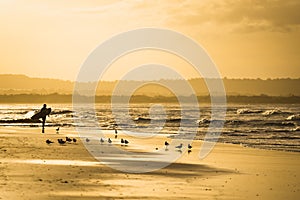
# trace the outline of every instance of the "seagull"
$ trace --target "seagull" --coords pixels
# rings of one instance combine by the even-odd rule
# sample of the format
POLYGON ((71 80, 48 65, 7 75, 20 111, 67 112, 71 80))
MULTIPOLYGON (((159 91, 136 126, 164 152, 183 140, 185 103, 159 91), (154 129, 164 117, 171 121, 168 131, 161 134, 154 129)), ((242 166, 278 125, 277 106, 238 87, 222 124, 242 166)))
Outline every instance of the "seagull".
POLYGON ((104 143, 104 139, 102 137, 100 140, 101 144, 104 143))
POLYGON ((127 145, 129 142, 130 141, 124 140, 125 145, 127 145))
POLYGON ((124 144, 125 142, 123 138, 121 138, 121 144, 124 144))
POLYGON ((119 134, 118 133, 117 129, 113 129, 115 130, 115 134, 119 134))
POLYGON ((72 139, 68 137, 66 137, 66 141, 68 142, 72 142, 72 139))
POLYGON ((112 141, 109 137, 108 142, 109 143, 110 143, 111 145, 112 141))
POLYGON ((74 138, 72 139, 75 144, 77 141, 77 140, 78 139, 74 138))
POLYGON ((65 144, 66 142, 67 141, 63 141, 63 139, 57 139, 59 144, 65 144))
POLYGON ((86 142, 89 142, 91 140, 88 138, 86 138, 86 142))
POLYGON ((46 141, 47 144, 55 143, 54 142, 49 140, 48 138, 46 141))
POLYGON ((169 144, 166 140, 165 142, 165 144, 166 150, 168 148, 169 144))
POLYGON ((56 130, 57 135, 59 132, 60 128, 59 126, 56 130))
POLYGON ((189 143, 188 145, 188 149, 190 149, 191 151, 192 147, 189 143))
POLYGON ((182 142, 180 145, 175 147, 176 148, 180 150, 181 150, 181 149, 183 146, 182 142))

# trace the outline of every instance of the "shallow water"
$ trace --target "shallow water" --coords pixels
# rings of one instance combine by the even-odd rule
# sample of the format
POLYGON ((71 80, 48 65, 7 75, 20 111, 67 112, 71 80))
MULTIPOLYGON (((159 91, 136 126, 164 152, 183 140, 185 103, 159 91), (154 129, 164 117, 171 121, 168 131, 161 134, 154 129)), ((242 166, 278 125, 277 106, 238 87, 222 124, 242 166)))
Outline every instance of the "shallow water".
MULTIPOLYGON (((71 127, 80 126, 89 128, 93 128, 96 120, 101 129, 110 130, 117 126, 118 129, 149 133, 153 132, 158 132, 162 134, 175 134, 184 129, 186 134, 193 133, 193 130, 198 129, 196 139, 203 139, 206 133, 208 127, 214 123, 220 123, 222 119, 216 119, 212 120, 210 115, 211 110, 209 105, 201 105, 200 110, 200 117, 195 118, 196 111, 192 105, 184 105, 184 111, 177 104, 163 104, 164 110, 159 107, 153 107, 149 110, 150 105, 140 104, 134 104, 130 105, 129 114, 129 120, 126 114, 127 110, 125 106, 121 105, 115 105, 113 114, 110 104, 95 104, 95 111, 83 108, 75 113, 71 104, 54 104, 49 106, 53 111, 51 115, 47 119, 46 126, 61 127, 71 127), (181 117, 183 112, 185 113, 185 117, 181 117), (86 123, 77 123, 83 121, 86 123)), ((227 106, 226 120, 219 141, 229 143, 240 144, 251 147, 280 150, 300 152, 300 104, 286 105, 282 104, 274 105, 275 104, 253 105, 231 104, 227 106)), ((19 126, 32 127, 41 126, 41 124, 26 121, 26 119, 31 117, 34 113, 40 109, 42 105, 32 104, 0 104, 0 126, 19 126)))

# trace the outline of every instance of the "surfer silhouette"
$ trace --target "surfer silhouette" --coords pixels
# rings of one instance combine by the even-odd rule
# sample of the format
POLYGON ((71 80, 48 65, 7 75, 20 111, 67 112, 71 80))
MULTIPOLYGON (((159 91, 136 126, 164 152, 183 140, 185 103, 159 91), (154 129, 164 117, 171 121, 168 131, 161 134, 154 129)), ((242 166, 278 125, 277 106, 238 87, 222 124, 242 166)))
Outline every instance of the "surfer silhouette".
MULTIPOLYGON (((46 115, 42 117, 42 133, 44 133, 44 128, 46 119, 46 115)), ((47 106, 48 105, 44 104, 40 112, 42 112, 40 113, 46 112, 47 108, 47 106)))
POLYGON ((46 117, 48 114, 48 117, 51 112, 51 108, 47 108, 47 106, 48 105, 44 104, 41 110, 39 110, 41 111, 35 114, 30 118, 33 120, 37 120, 41 118, 42 120, 42 133, 46 132, 45 131, 45 125, 46 117))

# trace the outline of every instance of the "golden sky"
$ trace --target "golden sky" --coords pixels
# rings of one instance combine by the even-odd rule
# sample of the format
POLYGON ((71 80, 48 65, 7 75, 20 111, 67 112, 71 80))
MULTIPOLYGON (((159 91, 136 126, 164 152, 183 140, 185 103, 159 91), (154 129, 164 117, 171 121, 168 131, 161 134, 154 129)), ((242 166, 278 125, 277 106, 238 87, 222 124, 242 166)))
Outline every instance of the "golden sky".
MULTIPOLYGON (((300 0, 202 0, 180 1, 171 0, 159 1, 143 1, 139 0, 125 1, 71 0, 0 0, 0 73, 24 74, 35 77, 45 77, 75 80, 81 65, 93 49, 103 41, 118 33, 142 27, 151 27, 166 28, 180 32, 192 38, 205 48, 218 67, 222 77, 239 78, 268 78, 285 77, 300 78, 300 0)), ((114 79, 113 72, 106 77, 114 79)), ((172 65, 172 61, 166 64, 172 65)))

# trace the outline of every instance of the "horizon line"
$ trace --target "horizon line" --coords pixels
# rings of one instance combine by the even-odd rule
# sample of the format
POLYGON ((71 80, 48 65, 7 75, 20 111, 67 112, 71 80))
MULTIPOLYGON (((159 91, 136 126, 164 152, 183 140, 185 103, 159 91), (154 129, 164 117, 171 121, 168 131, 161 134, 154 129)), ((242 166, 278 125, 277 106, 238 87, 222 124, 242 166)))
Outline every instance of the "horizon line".
MULTIPOLYGON (((281 80, 287 79, 296 80, 300 79, 300 75, 298 78, 286 77, 274 77, 264 78, 256 77, 258 78, 242 77, 229 77, 225 76, 220 79, 225 80, 264 80, 281 80)), ((0 76, 24 76, 28 78, 39 79, 58 80, 63 81, 76 82, 76 80, 64 79, 60 78, 44 77, 36 77, 24 74, 15 74, 12 73, 8 74, 0 74, 0 76)), ((106 82, 125 81, 152 81, 171 80, 185 80, 187 79, 173 78, 175 79, 169 78, 164 79, 160 78, 162 79, 144 80, 126 80, 128 79, 120 80, 100 80, 101 81, 106 82)), ((192 77, 186 80, 201 79, 205 79, 202 77, 192 77)), ((209 79, 216 79, 214 78, 206 78, 209 79)), ((91 81, 88 82, 96 82, 91 80, 91 81)), ((98 81, 99 83, 99 79, 98 81)))

